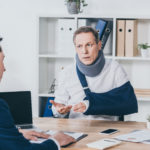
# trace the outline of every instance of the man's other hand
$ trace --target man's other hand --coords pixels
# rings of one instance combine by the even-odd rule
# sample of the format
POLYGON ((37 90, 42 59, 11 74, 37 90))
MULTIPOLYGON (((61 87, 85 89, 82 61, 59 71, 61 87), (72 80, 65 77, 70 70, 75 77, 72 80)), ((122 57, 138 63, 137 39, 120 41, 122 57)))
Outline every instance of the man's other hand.
POLYGON ((70 144, 70 143, 74 143, 75 141, 76 140, 72 137, 63 133, 64 132, 59 132, 55 133, 53 136, 52 134, 52 138, 56 139, 60 145, 60 146, 64 146, 70 144))
POLYGON ((73 111, 77 112, 81 112, 81 113, 85 112, 86 108, 86 107, 85 103, 81 102, 79 103, 75 105, 74 104, 73 111))
POLYGON ((69 112, 70 112, 70 111, 72 107, 72 105, 65 106, 64 104, 59 103, 55 102, 52 100, 50 100, 50 103, 52 103, 56 109, 60 114, 65 114, 69 112))
POLYGON ((39 138, 43 138, 47 139, 51 136, 49 135, 41 132, 33 131, 34 130, 31 131, 27 130, 19 129, 19 132, 22 133, 25 138, 29 140, 33 140, 36 141, 38 137, 39 138))

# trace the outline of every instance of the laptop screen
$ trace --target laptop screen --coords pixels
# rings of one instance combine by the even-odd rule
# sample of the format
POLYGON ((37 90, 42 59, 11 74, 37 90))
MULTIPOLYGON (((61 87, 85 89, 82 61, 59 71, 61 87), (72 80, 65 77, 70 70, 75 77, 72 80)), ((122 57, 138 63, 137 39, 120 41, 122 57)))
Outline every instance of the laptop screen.
POLYGON ((31 97, 31 92, 29 91, 17 91, 13 92, 0 92, 0 98, 1 98, 6 101, 8 105, 13 118, 16 125, 27 124, 32 124, 32 114, 31 97))

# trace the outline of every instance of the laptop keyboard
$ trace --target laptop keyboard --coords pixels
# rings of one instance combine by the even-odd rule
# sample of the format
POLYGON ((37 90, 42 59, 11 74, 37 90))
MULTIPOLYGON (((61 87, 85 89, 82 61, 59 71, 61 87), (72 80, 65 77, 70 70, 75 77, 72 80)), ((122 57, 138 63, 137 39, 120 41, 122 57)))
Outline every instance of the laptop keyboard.
POLYGON ((32 125, 20 125, 22 126, 17 126, 18 128, 25 129, 30 129, 35 127, 32 125))

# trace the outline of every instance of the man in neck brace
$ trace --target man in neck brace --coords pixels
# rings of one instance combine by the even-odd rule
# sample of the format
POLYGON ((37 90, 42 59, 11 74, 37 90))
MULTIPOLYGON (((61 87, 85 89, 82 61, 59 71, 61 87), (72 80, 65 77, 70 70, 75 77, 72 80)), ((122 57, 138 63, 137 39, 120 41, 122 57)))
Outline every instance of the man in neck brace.
POLYGON ((74 33, 73 40, 75 46, 76 52, 76 64, 66 67, 62 72, 59 79, 58 83, 58 87, 55 93, 55 101, 49 100, 53 104, 52 108, 54 117, 58 117, 80 118, 95 119, 116 120, 119 118, 115 116, 127 115, 138 112, 137 100, 132 87, 124 70, 116 61, 109 59, 105 59, 103 52, 101 49, 101 42, 99 39, 97 31, 90 27, 84 26, 86 27, 81 27, 74 33))

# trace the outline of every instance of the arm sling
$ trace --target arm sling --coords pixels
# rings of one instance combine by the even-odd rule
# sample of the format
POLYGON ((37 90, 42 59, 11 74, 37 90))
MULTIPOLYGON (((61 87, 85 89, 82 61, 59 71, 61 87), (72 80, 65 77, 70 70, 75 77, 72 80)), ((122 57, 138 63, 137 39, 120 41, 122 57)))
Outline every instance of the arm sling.
POLYGON ((136 96, 135 96, 133 88, 129 81, 124 84, 121 86, 113 89, 107 92, 103 93, 97 93, 91 92, 89 88, 84 74, 81 72, 80 71, 76 65, 76 69, 78 77, 83 88, 84 92, 86 96, 84 99, 89 101, 89 106, 86 112, 83 113, 86 115, 106 115, 117 116, 126 115, 138 112, 138 108, 136 96))

